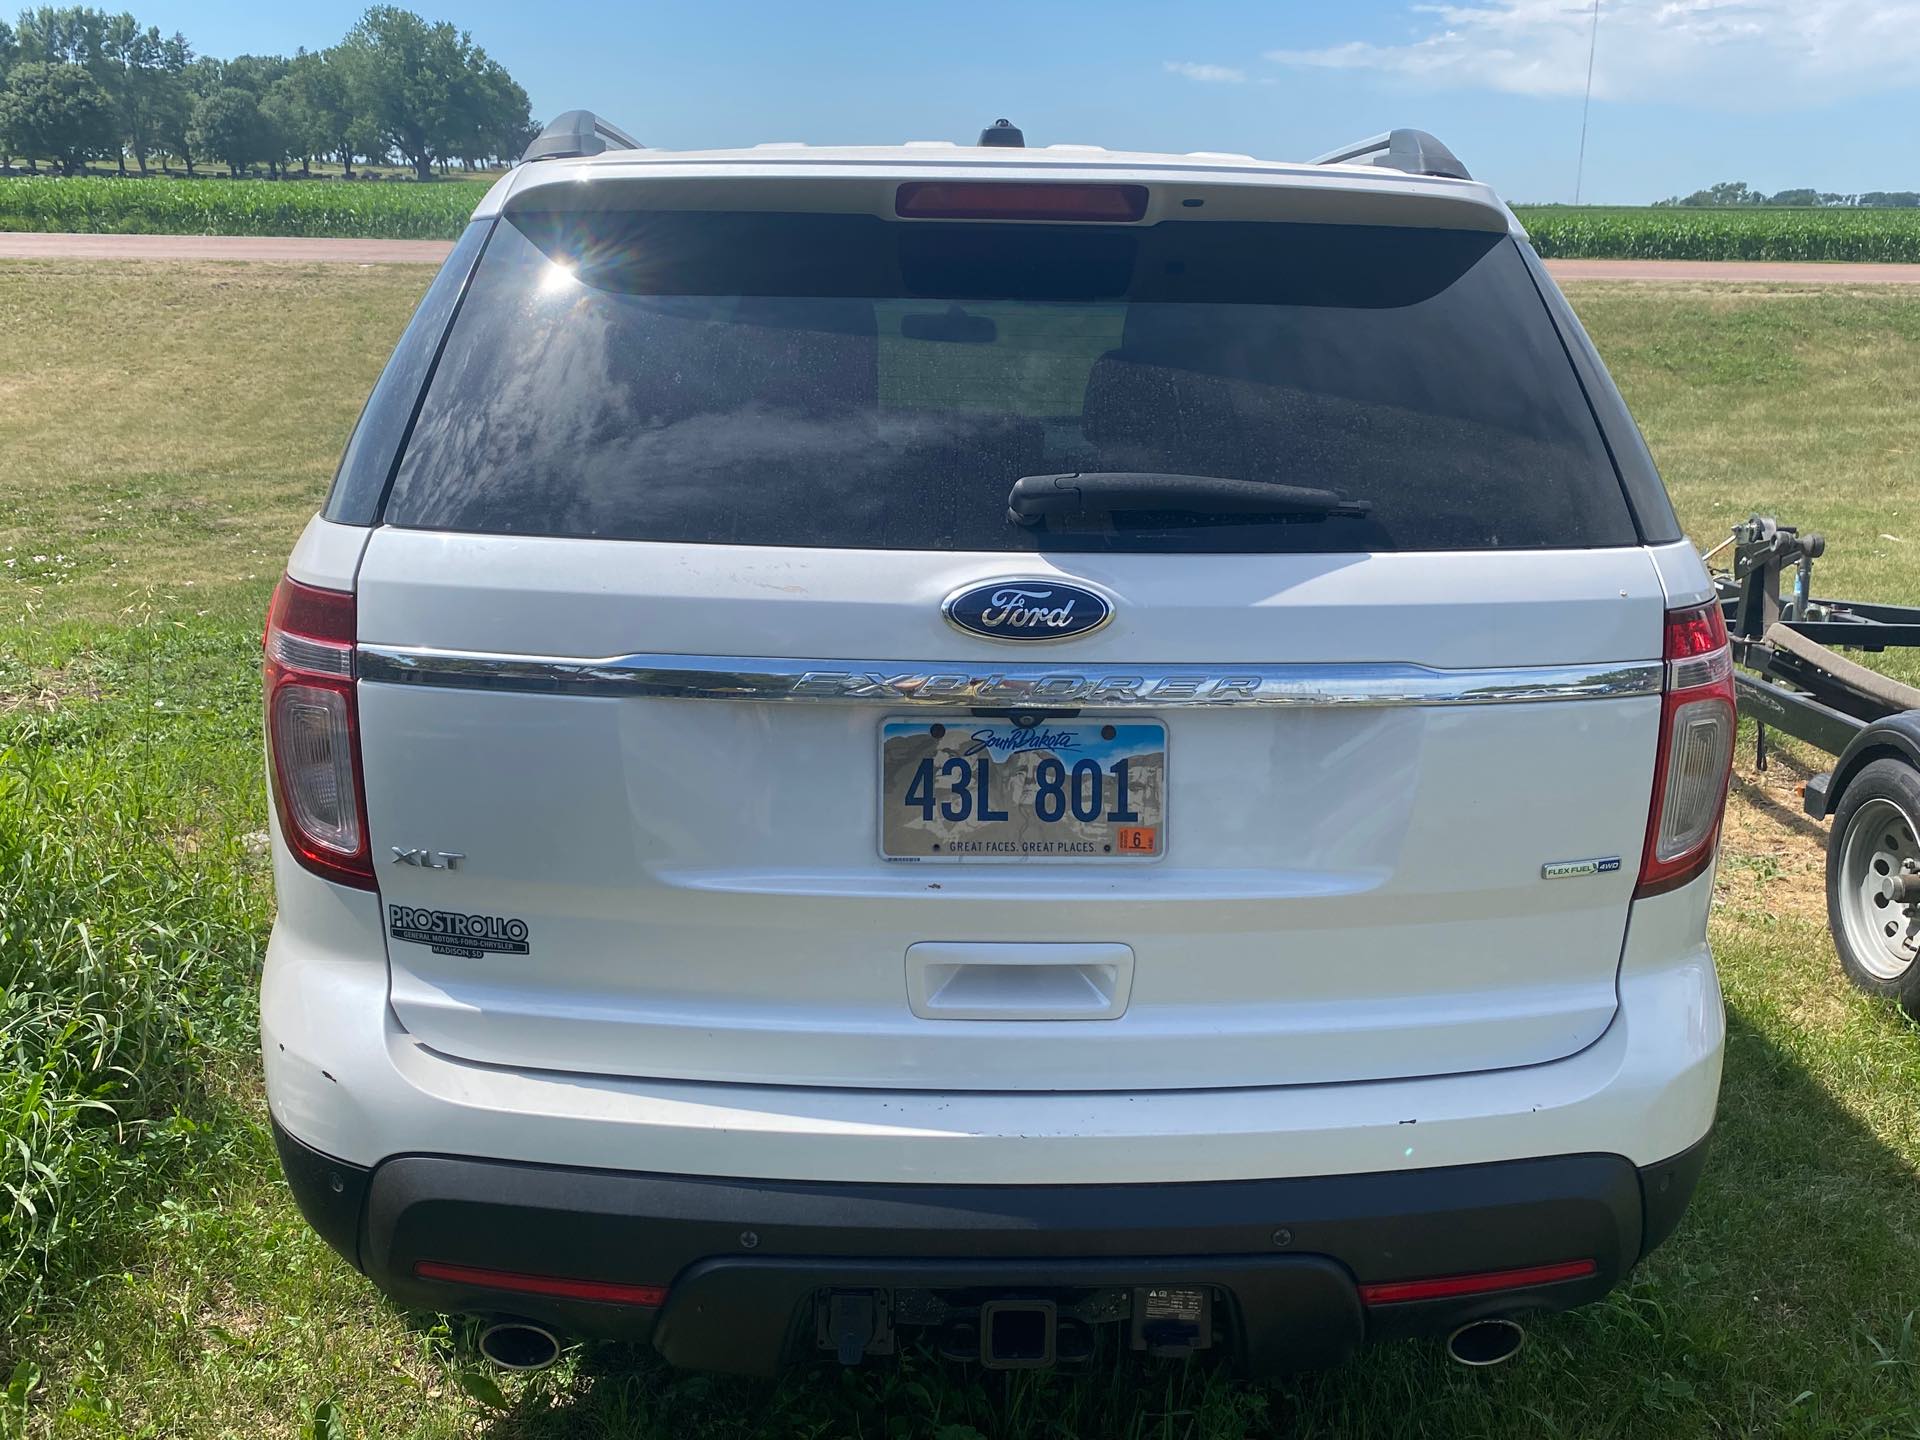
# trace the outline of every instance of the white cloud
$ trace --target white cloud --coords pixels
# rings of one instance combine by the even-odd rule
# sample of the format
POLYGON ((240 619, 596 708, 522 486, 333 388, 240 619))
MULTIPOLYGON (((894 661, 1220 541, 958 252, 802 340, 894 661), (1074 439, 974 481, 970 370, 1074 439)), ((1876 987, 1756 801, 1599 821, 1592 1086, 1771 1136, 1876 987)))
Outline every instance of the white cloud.
MULTIPOLYGON (((1606 99, 1661 100, 1739 108, 1827 101, 1863 91, 1913 86, 1920 59, 1920 0, 1601 0, 1593 93, 1606 99)), ((1353 40, 1318 49, 1272 49, 1265 58, 1282 66, 1381 73, 1428 85, 1484 88, 1537 96, 1579 95, 1585 84, 1592 8, 1585 0, 1486 0, 1479 4, 1418 4, 1410 7, 1411 37, 1400 44, 1353 40)))
POLYGON ((1244 83, 1248 78, 1245 70, 1239 68, 1219 65, 1184 61, 1167 61, 1164 68, 1168 71, 1198 82, 1235 84, 1244 83))

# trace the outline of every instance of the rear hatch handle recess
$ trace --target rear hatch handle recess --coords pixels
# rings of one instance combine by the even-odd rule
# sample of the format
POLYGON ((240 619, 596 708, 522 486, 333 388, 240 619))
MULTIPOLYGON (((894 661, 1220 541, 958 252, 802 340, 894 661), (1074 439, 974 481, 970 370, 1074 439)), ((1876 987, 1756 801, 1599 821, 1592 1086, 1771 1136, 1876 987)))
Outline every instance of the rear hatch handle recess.
POLYGON ((1009 518, 1018 525, 1038 526, 1050 515, 1149 511, 1290 516, 1306 519, 1363 518, 1371 512, 1372 502, 1347 498, 1329 490, 1223 477, 1165 472, 1073 472, 1024 476, 1015 481, 1009 495, 1009 518))

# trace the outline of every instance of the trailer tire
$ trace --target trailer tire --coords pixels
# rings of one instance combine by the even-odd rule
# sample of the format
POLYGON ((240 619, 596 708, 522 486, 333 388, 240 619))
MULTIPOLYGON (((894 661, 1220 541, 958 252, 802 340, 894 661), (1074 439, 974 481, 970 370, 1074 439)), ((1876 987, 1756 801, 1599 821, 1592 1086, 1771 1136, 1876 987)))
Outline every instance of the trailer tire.
POLYGON ((1920 769, 1901 759, 1889 757, 1873 760, 1850 780, 1835 816, 1829 840, 1826 879, 1829 924, 1845 975, 1861 990, 1896 999, 1909 1014, 1920 1020, 1920 899, 1906 899, 1920 889, 1920 769))

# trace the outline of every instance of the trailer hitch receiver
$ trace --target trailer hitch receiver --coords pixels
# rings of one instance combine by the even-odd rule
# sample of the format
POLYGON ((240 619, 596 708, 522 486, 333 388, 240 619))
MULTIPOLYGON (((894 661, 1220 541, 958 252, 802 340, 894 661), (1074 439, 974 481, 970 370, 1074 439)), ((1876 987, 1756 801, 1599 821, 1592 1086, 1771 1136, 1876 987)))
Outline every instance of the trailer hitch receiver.
POLYGON ((1055 1363, 1058 1327, 1057 1307, 1052 1300, 994 1300, 982 1305, 980 1313, 981 1364, 990 1369, 1035 1369, 1051 1367, 1055 1363))

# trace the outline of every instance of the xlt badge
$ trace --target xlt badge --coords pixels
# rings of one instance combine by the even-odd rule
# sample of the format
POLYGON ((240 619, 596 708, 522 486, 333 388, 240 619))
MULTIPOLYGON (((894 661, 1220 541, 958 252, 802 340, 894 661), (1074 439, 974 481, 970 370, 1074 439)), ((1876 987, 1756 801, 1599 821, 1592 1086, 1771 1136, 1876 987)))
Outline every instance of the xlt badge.
POLYGON ((391 847, 393 863, 400 863, 420 868, 439 870, 458 870, 460 862, 466 858, 464 853, 434 851, 413 848, 391 847))

